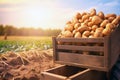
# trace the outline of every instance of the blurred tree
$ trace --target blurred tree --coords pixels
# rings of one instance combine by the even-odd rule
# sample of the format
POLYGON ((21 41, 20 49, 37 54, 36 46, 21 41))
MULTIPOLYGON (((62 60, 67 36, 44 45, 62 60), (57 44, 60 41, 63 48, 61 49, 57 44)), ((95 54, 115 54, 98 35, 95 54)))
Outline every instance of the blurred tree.
POLYGON ((0 35, 4 35, 4 27, 1 23, 0 26, 0 35))
POLYGON ((23 28, 17 28, 11 25, 4 25, 6 26, 0 25, 0 35, 5 35, 3 36, 7 35, 5 36, 9 35, 7 36, 11 35, 15 36, 13 35, 22 36, 56 36, 62 31, 59 29, 49 29, 51 28, 47 29, 43 29, 39 28, 38 29, 30 28, 21 27, 23 28))

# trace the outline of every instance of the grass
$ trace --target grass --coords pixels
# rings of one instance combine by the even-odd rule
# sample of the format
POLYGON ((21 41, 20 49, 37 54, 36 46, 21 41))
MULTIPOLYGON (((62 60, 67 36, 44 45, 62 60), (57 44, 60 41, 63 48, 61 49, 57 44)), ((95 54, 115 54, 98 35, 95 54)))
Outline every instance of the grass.
POLYGON ((42 37, 28 36, 8 36, 6 41, 5 39, 4 41, 4 36, 0 36, 0 53, 4 53, 8 51, 16 51, 14 52, 27 51, 33 49, 41 49, 39 50, 44 49, 52 48, 52 42, 51 37, 42 37))

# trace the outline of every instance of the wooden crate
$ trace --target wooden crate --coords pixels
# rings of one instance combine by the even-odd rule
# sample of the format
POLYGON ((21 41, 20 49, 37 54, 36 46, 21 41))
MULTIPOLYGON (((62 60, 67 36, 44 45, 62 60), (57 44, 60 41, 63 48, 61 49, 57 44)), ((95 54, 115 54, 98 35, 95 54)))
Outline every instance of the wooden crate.
POLYGON ((88 68, 96 70, 105 71, 109 71, 113 66, 116 62, 118 58, 120 51, 120 24, 109 36, 100 38, 58 38, 54 37, 52 38, 53 40, 53 45, 54 61, 57 63, 65 64, 68 65, 72 65, 82 67, 88 68), (85 52, 89 52, 89 55, 86 55, 82 53, 85 52), (58 42, 60 42, 63 44, 58 44, 58 42), (101 55, 95 55, 97 54, 103 54, 101 55), (95 45, 95 44, 100 44, 96 46, 95 45), (85 44, 87 43, 88 45, 85 44))
POLYGON ((79 68, 81 67, 67 66, 60 66, 55 68, 54 68, 41 73, 42 80, 105 80, 106 78, 106 73, 101 71, 94 71, 89 69, 79 68))

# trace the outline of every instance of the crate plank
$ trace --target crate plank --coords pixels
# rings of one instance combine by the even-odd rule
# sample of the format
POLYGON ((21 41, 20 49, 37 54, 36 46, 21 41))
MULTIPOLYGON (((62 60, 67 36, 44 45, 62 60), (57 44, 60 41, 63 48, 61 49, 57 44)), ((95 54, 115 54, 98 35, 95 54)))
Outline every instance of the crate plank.
POLYGON ((65 62, 63 61, 68 62, 76 63, 83 64, 93 66, 104 66, 104 61, 102 60, 104 60, 103 56, 99 56, 87 55, 77 54, 71 53, 71 54, 64 52, 58 52, 58 60, 61 61, 65 62), (63 56, 64 56, 64 57, 63 58, 63 56))
POLYGON ((97 43, 103 43, 104 42, 104 38, 88 38, 90 39, 86 38, 56 38, 56 41, 67 42, 89 42, 94 43, 92 42, 97 43))
POLYGON ((104 47, 98 46, 81 46, 69 45, 57 45, 57 49, 72 50, 76 50, 89 51, 94 51, 103 52, 104 51, 104 47))

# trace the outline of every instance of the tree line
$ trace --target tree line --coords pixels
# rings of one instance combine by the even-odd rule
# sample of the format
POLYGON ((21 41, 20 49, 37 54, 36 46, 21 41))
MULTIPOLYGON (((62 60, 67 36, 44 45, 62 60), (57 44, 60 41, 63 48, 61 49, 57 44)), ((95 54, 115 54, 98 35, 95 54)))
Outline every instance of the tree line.
POLYGON ((57 36, 61 31, 61 29, 44 29, 40 28, 36 29, 32 28, 23 28, 25 27, 19 28, 9 25, 4 25, 0 24, 0 36, 5 36, 3 35, 12 36, 57 36))

